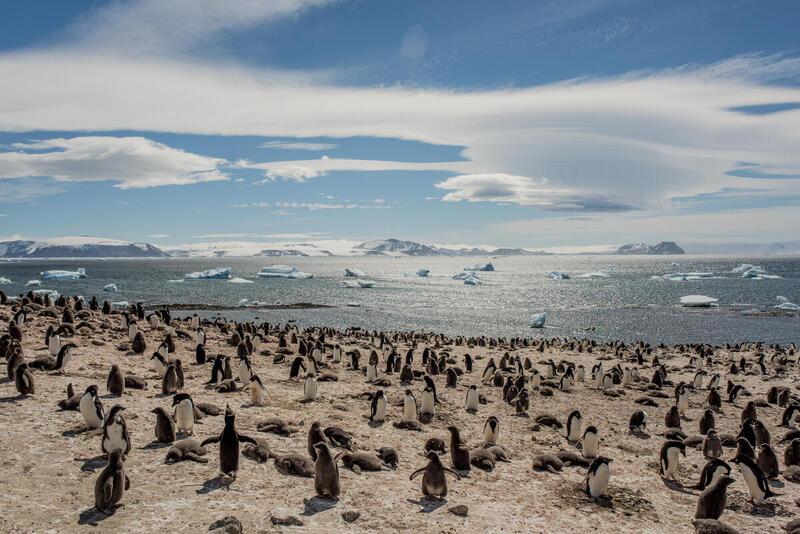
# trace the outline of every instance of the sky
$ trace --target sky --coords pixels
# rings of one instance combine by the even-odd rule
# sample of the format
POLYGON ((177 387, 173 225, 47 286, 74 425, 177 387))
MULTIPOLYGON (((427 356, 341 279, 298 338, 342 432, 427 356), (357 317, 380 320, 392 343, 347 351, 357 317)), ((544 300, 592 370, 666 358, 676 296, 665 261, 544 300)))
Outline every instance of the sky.
POLYGON ((13 2, 0 21, 0 239, 87 235, 154 243, 163 247, 257 245, 286 239, 302 242, 399 238, 443 245, 489 245, 565 251, 589 250, 630 242, 722 243, 797 240, 800 221, 800 42, 796 27, 800 3, 793 1, 528 0, 503 2, 380 0, 193 0, 63 1, 13 2))

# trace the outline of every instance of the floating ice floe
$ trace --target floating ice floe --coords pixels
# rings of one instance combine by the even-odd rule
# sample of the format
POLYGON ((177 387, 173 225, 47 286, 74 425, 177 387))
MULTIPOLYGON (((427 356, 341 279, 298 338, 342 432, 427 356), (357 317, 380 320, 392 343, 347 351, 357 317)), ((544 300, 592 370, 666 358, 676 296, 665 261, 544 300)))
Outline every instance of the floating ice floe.
POLYGON ((714 278, 714 274, 709 272, 690 272, 688 273, 674 273, 666 274, 662 276, 652 276, 651 279, 661 279, 673 281, 687 281, 709 279, 714 278))
POLYGON ((430 270, 428 269, 419 269, 418 271, 411 273, 405 273, 404 277, 427 277, 429 274, 430 270))
POLYGON ((218 279, 231 279, 231 267, 226 267, 224 268, 215 268, 197 272, 185 274, 184 280, 218 279))
POLYGON ((246 307, 248 304, 248 300, 247 298, 243 298, 238 302, 238 306, 241 307, 246 307))
POLYGON ((779 294, 776 298, 780 303, 774 307, 785 310, 800 310, 800 306, 792 302, 790 302, 788 298, 780 295, 779 294))
POLYGON ((282 265, 271 265, 273 266, 263 267, 262 270, 257 274, 261 278, 265 278, 269 279, 273 278, 288 279, 308 279, 313 278, 313 274, 301 272, 297 267, 282 265))
POLYGON ((130 304, 126 301, 119 301, 117 302, 112 302, 111 301, 110 306, 116 308, 129 308, 130 304))
POLYGON ((349 267, 351 268, 346 268, 345 271, 344 276, 347 277, 365 277, 366 275, 364 272, 359 269, 355 267, 349 267))
POLYGON ((478 264, 472 267, 464 268, 464 271, 474 271, 489 272, 493 272, 494 270, 493 264, 491 262, 484 264, 478 264))
POLYGON ((755 279, 753 280, 776 279, 781 279, 782 277, 778 275, 770 275, 763 267, 750 264, 741 264, 732 270, 733 273, 740 273, 742 278, 755 279))
POLYGON ((184 279, 172 279, 168 280, 168 283, 180 283, 184 282, 184 279))
POLYGON ((112 292, 117 292, 118 290, 117 285, 112 283, 103 287, 103 291, 112 292))
POLYGON ((374 282, 369 280, 356 280, 354 281, 344 281, 343 284, 344 287, 353 288, 371 288, 374 286, 374 282))
POLYGON ((464 284, 469 285, 473 285, 473 286, 482 284, 482 280, 478 275, 472 274, 468 274, 464 279, 464 284))
POLYGON ((233 278, 228 281, 231 283, 247 284, 254 283, 253 281, 247 279, 241 278, 233 278))
POLYGON ((702 295, 688 295, 680 298, 680 304, 685 307, 706 307, 717 306, 718 299, 702 295))
POLYGON ((577 274, 577 278, 608 278, 608 273, 604 271, 590 271, 592 272, 588 272, 578 275, 577 274))
POLYGON ((84 268, 78 268, 77 271, 55 270, 45 271, 40 273, 42 279, 51 280, 74 280, 87 278, 84 268))
POLYGON ((13 282, 9 279, 4 277, 0 277, 0 284, 10 284, 13 282))
POLYGON ((571 278, 570 275, 556 271, 553 271, 546 274, 546 277, 550 279, 557 280, 566 280, 571 278))
POLYGON ((546 318, 546 313, 542 312, 540 313, 535 313, 531 315, 531 326, 534 328, 543 328, 545 324, 546 318))
POLYGON ((32 291, 34 295, 49 295, 51 299, 51 300, 55 300, 59 298, 60 294, 56 290, 44 289, 40 289, 32 291))
POLYGON ((30 280, 26 282, 26 287, 29 286, 40 286, 41 284, 41 280, 30 280))

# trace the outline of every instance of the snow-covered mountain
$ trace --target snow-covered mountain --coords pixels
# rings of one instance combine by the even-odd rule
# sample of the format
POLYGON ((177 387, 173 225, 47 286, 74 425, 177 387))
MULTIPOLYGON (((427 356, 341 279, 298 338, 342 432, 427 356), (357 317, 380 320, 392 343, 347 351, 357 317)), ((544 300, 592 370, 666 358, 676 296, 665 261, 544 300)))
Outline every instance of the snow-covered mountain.
POLYGON ((80 236, 67 236, 40 240, 19 240, 0 242, 0 258, 127 258, 150 257, 168 257, 166 253, 154 245, 147 243, 135 243, 111 239, 80 236))
POLYGON ((483 248, 460 248, 456 249, 423 244, 412 241, 405 241, 394 239, 387 239, 363 242, 353 248, 363 252, 368 255, 394 255, 417 256, 483 256, 502 255, 506 256, 515 255, 538 255, 547 253, 539 251, 530 251, 519 248, 512 249, 508 248, 487 249, 483 248))
POLYGON ((664 241, 654 245, 650 245, 643 243, 636 243, 623 245, 614 253, 618 255, 680 255, 685 253, 683 249, 678 246, 675 242, 664 241))

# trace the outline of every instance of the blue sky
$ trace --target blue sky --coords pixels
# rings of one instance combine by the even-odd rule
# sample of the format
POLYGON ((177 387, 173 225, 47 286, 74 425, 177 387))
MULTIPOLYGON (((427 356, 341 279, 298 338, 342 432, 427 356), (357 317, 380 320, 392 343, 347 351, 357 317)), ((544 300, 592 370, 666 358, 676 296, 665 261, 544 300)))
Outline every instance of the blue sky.
POLYGON ((134 0, 16 3, 0 21, 0 238, 91 235, 177 246, 202 242, 259 246, 280 240, 362 240, 395 236, 432 243, 580 250, 632 241, 675 240, 679 242, 774 241, 796 239, 800 213, 800 53, 795 24, 800 14, 798 2, 674 2, 603 0, 484 2, 285 0, 279 2, 134 0))

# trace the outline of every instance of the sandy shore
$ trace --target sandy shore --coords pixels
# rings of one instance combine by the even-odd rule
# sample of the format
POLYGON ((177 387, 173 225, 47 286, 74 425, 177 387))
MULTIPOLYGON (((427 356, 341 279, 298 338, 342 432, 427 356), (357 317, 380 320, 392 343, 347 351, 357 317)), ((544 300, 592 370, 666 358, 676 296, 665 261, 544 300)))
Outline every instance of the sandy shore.
MULTIPOLYGON (((284 363, 272 363, 278 348, 278 337, 272 333, 251 357, 254 369, 270 392, 264 406, 250 406, 249 392, 219 393, 204 384, 210 379, 211 364, 195 365, 193 332, 184 320, 154 329, 140 320, 147 344, 145 355, 130 352, 122 316, 95 313, 87 320, 96 330, 69 338, 78 346, 64 375, 34 370, 36 394, 20 399, 13 381, 0 379, 0 532, 206 532, 214 521, 229 515, 239 519, 247 533, 298 529, 305 532, 414 530, 420 532, 693 532, 692 523, 699 491, 694 489, 705 461, 700 450, 689 448, 678 473, 679 484, 663 481, 658 470, 658 454, 664 439, 664 416, 674 402, 670 385, 662 389, 668 398, 655 398, 657 408, 636 404, 653 370, 649 363, 654 355, 667 367, 670 382, 691 381, 696 370, 689 367, 689 356, 672 349, 655 349, 640 368, 645 380, 625 388, 617 385, 618 397, 604 395, 589 378, 591 367, 601 361, 607 370, 621 360, 599 346, 589 355, 558 346, 544 350, 501 343, 493 348, 443 342, 435 352, 449 351, 455 366, 463 368, 465 352, 475 357, 474 371, 460 376, 456 389, 445 388, 445 375, 434 376, 441 403, 434 419, 419 432, 396 429, 393 424, 401 419, 402 393, 408 386, 419 400, 424 385, 421 379, 402 386, 397 373, 379 377, 388 379, 388 420, 380 425, 368 424, 369 401, 355 396, 378 389, 359 372, 347 369, 347 358, 337 365, 324 358, 339 381, 320 382, 317 400, 302 404, 303 381, 289 380, 289 365, 299 348, 293 343, 284 363), (168 447, 152 447, 156 407, 171 408, 171 397, 161 395, 161 381, 148 360, 168 332, 190 331, 192 339, 175 336, 177 350, 169 357, 182 359, 186 380, 184 389, 197 401, 234 408, 240 433, 266 439, 275 452, 307 454, 307 430, 312 422, 342 427, 353 435, 358 450, 368 452, 383 446, 396 447, 400 459, 397 469, 359 474, 340 466, 342 497, 335 504, 315 498, 313 479, 281 474, 271 460, 261 464, 243 456, 236 481, 225 485, 218 477, 218 446, 209 446, 209 463, 163 463, 168 447), (105 464, 98 436, 87 436, 80 413, 57 408, 69 382, 80 392, 97 383, 106 409, 121 403, 134 447, 124 465, 132 484, 115 513, 107 517, 94 508, 94 483, 105 464), (448 479, 450 493, 442 503, 422 499, 419 478, 409 482, 409 474, 426 464, 422 445, 433 436, 449 442, 448 425, 458 426, 470 449, 481 447, 483 422, 492 414, 500 420, 499 442, 507 451, 510 463, 500 463, 490 472, 474 468, 462 480, 448 479), (581 488, 586 468, 566 467, 559 473, 532 471, 533 455, 565 449, 581 453, 566 441, 564 429, 533 428, 535 415, 549 413, 565 424, 569 412, 578 409, 585 422, 600 429, 600 453, 611 458, 610 504, 592 503, 581 488), (557 391, 549 398, 532 389, 529 416, 516 416, 514 407, 501 400, 502 388, 481 385, 481 374, 489 358, 499 361, 505 352, 531 360, 541 373, 546 369, 538 361, 550 359, 584 365, 588 377, 568 392, 557 391), (146 390, 128 389, 120 399, 107 394, 105 383, 111 364, 118 364, 125 373, 147 379, 146 390), (274 415, 297 425, 298 431, 287 438, 256 431, 256 423, 274 415), (633 436, 628 431, 628 417, 639 408, 649 413, 648 436, 633 436), (467 388, 474 383, 487 400, 474 415, 463 407, 467 388), (298 517, 303 527, 278 527, 269 521, 274 511, 298 517), (468 506, 467 518, 448 511, 457 504, 468 506), (361 515, 350 524, 341 515, 350 510, 361 515)), ((725 401, 716 419, 719 432, 738 433, 741 407, 749 400, 759 401, 758 415, 772 434, 772 443, 783 470, 783 444, 777 444, 788 429, 778 427, 783 408, 762 403, 770 386, 787 386, 795 394, 798 381, 797 356, 780 374, 769 364, 767 376, 752 374, 729 375, 730 364, 743 357, 755 363, 755 351, 715 350, 709 374, 721 373, 723 389, 728 376, 751 393, 733 405, 725 401)), ((777 531, 798 513, 799 485, 779 477, 772 488, 781 495, 754 507, 740 473, 734 468, 735 483, 728 489, 728 507, 720 519, 744 533, 777 531)), ((48 352, 44 342, 47 326, 58 326, 61 320, 32 313, 24 327, 22 345, 27 362, 48 352)), ((705 408, 706 391, 690 391, 690 407, 682 428, 689 436, 699 435, 698 421, 705 408)), ((227 343, 229 336, 212 325, 206 327, 208 353, 236 356, 236 349, 227 343)), ((339 335, 325 340, 349 350, 359 348, 365 361, 373 345, 370 338, 339 335)), ((195 437, 203 439, 220 433, 224 417, 207 416, 195 425, 195 437)), ((0 327, 4 334, 13 315, 11 306, 0 306, 0 327)), ((414 369, 421 370, 421 349, 436 346, 431 339, 416 346, 414 369)), ((399 340, 394 346, 403 357, 410 345, 399 340)), ((635 366, 630 349, 624 353, 623 365, 635 366)), ((724 459, 732 458, 736 449, 725 447, 724 459)), ((382 372, 386 356, 379 350, 382 372)), ((449 454, 441 460, 450 466, 449 454)))

